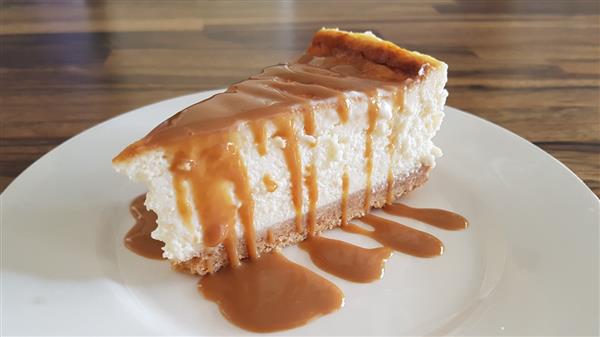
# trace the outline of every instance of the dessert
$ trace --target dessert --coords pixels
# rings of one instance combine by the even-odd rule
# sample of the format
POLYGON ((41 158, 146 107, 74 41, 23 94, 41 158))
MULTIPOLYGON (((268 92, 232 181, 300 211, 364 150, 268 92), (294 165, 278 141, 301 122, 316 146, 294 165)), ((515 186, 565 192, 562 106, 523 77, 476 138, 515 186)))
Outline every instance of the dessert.
POLYGON ((238 265, 241 258, 249 257, 253 259, 275 248, 299 242, 308 236, 346 223, 351 219, 366 214, 371 207, 381 207, 425 182, 441 151, 431 141, 443 120, 443 108, 447 94, 445 88, 447 65, 431 57, 402 49, 369 33, 353 33, 330 29, 323 29, 316 33, 307 51, 296 61, 265 68, 263 72, 231 86, 224 92, 183 110, 158 126, 145 137, 126 148, 112 162, 116 170, 147 186, 146 207, 156 213, 158 228, 151 233, 154 239, 164 242, 163 255, 180 269, 201 275, 214 272, 226 265, 238 265))

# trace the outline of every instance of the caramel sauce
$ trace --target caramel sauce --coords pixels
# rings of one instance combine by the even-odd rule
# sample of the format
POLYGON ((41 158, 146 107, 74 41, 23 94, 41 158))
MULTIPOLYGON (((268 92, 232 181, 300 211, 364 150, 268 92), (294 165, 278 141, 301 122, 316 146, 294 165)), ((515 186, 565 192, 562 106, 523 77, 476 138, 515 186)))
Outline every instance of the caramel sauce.
POLYGON ((368 98, 368 127, 366 133, 365 155, 366 165, 365 172, 366 170, 366 178, 365 197, 364 202, 365 212, 369 212, 371 205, 372 183, 373 159, 373 151, 372 147, 373 139, 373 135, 376 125, 377 118, 379 111, 377 91, 374 91, 368 98))
POLYGON ((307 135, 314 136, 316 131, 315 118, 314 114, 315 114, 314 110, 311 104, 309 103, 307 104, 306 104, 303 111, 304 133, 307 135))
POLYGON ((262 156, 266 155, 267 151, 267 135, 265 123, 265 120, 257 120, 249 124, 253 134, 258 153, 262 156))
POLYGON ((129 230, 124 239, 124 243, 127 248, 137 254, 147 258, 156 259, 163 259, 163 252, 162 248, 164 244, 163 242, 153 239, 150 234, 156 229, 157 225, 156 221, 157 217, 153 211, 147 210, 144 204, 145 200, 145 194, 137 197, 130 203, 130 212, 136 222, 134 226, 129 230))
POLYGON ((314 236, 300 243, 300 248, 308 252, 314 264, 321 269, 339 277, 353 282, 366 283, 380 279, 383 275, 385 261, 391 256, 392 252, 388 247, 382 247, 371 249, 364 248, 343 241, 335 240, 319 236, 314 236))
POLYGON ((237 237, 236 231, 234 226, 229 226, 228 229, 229 233, 223 242, 224 247, 227 254, 228 261, 230 266, 236 267, 240 265, 240 261, 237 243, 238 242, 237 237))
POLYGON ((278 136, 284 139, 287 144, 283 150, 285 159, 290 175, 291 196, 295 211, 295 226, 297 232, 302 232, 303 226, 303 213, 302 209, 303 205, 302 164, 298 146, 297 138, 294 126, 294 120, 285 117, 281 117, 274 120, 278 129, 274 136, 278 136))
MULTIPOLYGON (((184 224, 189 231, 193 231, 191 207, 188 203, 186 198, 176 197, 176 204, 178 212, 180 215, 184 224)), ((182 196, 186 195, 185 181, 183 176, 179 175, 173 175, 173 181, 174 191, 176 196, 182 196)), ((192 165, 189 162, 188 165, 192 165)))
POLYGON ((316 317, 330 313, 340 308, 343 304, 343 293, 334 284, 304 267, 287 260, 284 256, 278 253, 271 253, 262 256, 259 260, 243 263, 237 268, 227 267, 217 273, 205 276, 199 280, 199 289, 206 299, 214 302, 218 305, 221 312, 230 322, 244 329, 255 332, 271 332, 289 329, 303 325, 316 317))
POLYGON ((263 177, 263 183, 265 186, 268 192, 273 192, 277 190, 278 186, 276 182, 267 174, 266 173, 263 177))
POLYGON ((215 272, 214 267, 214 257, 210 256, 212 257, 209 257, 207 265, 207 270, 208 274, 213 274, 215 272))
POLYGON ((341 209, 341 225, 344 226, 348 223, 348 213, 347 215, 348 209, 349 187, 349 177, 347 171, 348 170, 345 170, 342 177, 342 186, 341 209))
POLYGON ((383 209, 385 212, 390 214, 414 219, 445 230, 460 230, 468 228, 468 220, 462 216, 456 213, 440 209, 424 208, 415 208, 400 204, 392 204, 390 205, 386 205, 383 209))
POLYGON ((315 235, 316 222, 317 206, 318 196, 317 173, 316 166, 313 164, 308 167, 307 171, 306 180, 307 192, 308 190, 309 208, 307 214, 307 231, 309 236, 315 235))
POLYGON ((349 224, 341 228, 349 232, 364 235, 370 237, 388 247, 406 254, 418 257, 433 257, 443 254, 443 245, 441 241, 432 235, 412 228, 393 221, 382 218, 371 214, 368 214, 359 219, 363 222, 373 227, 374 231, 367 230, 354 224, 349 224))
MULTIPOLYGON (((392 116, 390 120, 390 134, 388 137, 388 143, 387 148, 389 165, 387 177, 386 204, 392 204, 394 200, 394 187, 393 164, 393 155, 396 149, 395 145, 397 141, 399 132, 396 128, 397 117, 402 111, 393 111, 392 116)), ((393 101, 394 99, 394 106, 401 110, 404 105, 404 89, 399 89, 394 92, 393 101)))
POLYGON ((345 95, 339 93, 338 97, 337 110, 339 118, 342 123, 346 123, 348 120, 349 116, 349 112, 348 103, 345 95))
MULTIPOLYGON (((233 134, 225 132, 216 132, 205 136, 205 141, 192 144, 176 153, 171 164, 171 171, 175 177, 178 205, 179 209, 185 208, 184 214, 190 214, 187 203, 182 204, 182 200, 186 200, 186 195, 179 194, 183 189, 182 183, 186 180, 191 188, 192 199, 201 224, 204 244, 209 247, 214 247, 221 243, 225 243, 228 253, 235 253, 237 245, 225 241, 232 241, 235 236, 235 227, 238 216, 244 229, 244 234, 249 256, 253 259, 257 257, 253 218, 254 205, 246 169, 239 152, 238 141, 233 134), (233 198, 237 198, 241 204, 239 211, 233 198)), ((237 258, 237 253, 230 260, 237 258)))
POLYGON ((390 204, 393 203, 394 199, 394 191, 393 193, 394 185, 393 170, 391 166, 388 170, 387 178, 386 199, 386 204, 390 204))
POLYGON ((266 234, 266 242, 271 245, 275 243, 274 235, 272 229, 268 228, 266 234))

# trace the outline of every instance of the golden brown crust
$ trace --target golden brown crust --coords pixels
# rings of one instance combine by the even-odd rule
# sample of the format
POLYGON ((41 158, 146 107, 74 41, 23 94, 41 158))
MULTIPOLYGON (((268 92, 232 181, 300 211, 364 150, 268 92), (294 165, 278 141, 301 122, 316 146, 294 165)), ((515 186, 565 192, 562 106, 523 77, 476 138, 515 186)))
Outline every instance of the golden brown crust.
POLYGON ((348 32, 335 29, 329 29, 323 28, 315 34, 307 52, 311 55, 324 57, 327 56, 337 56, 342 55, 363 58, 375 63, 385 65, 394 70, 402 73, 411 78, 415 78, 423 75, 429 67, 437 68, 443 63, 433 57, 404 49, 391 42, 380 39, 373 34, 348 32))
MULTIPOLYGON (((295 244, 305 239, 307 235, 306 230, 301 233, 296 232, 293 218, 271 228, 273 241, 269 242, 267 230, 257 234, 257 248, 260 254, 265 254, 275 249, 295 244)), ((173 267, 177 270, 202 275, 215 272, 229 263, 225 250, 222 245, 214 249, 206 250, 199 256, 181 263, 174 263, 173 267)), ((394 196, 398 198, 424 183, 428 178, 430 167, 423 166, 408 176, 396 179, 394 185, 394 196)), ((340 205, 336 203, 318 209, 316 229, 319 232, 336 227, 340 225, 341 213, 340 205)), ((348 218, 352 219, 364 215, 364 199, 365 189, 349 196, 348 205, 348 218)), ((371 205, 375 208, 379 208, 385 205, 387 186, 383 183, 372 191, 371 205)), ((247 257, 245 242, 241 237, 238 242, 238 251, 242 259, 247 257)))

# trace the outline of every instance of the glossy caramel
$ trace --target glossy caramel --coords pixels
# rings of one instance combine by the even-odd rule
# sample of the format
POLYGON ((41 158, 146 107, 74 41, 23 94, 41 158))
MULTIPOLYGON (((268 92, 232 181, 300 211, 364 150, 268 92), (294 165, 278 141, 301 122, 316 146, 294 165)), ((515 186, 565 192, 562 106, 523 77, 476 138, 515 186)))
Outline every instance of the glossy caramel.
POLYGON ((342 176, 342 186, 341 209, 341 226, 345 226, 348 222, 348 209, 349 187, 349 176, 346 169, 344 172, 342 176))
MULTIPOLYGON (((397 139, 398 141, 398 135, 400 132, 397 128, 396 121, 398 118, 398 113, 394 113, 390 121, 390 125, 391 131, 388 137, 387 151, 388 155, 388 159, 390 164, 388 170, 387 178, 386 199, 386 204, 391 204, 394 200, 394 190, 393 157, 394 152, 395 154, 397 139)), ((394 105, 397 107, 402 109, 404 106, 404 90, 398 89, 394 94, 394 105)))
POLYGON ((317 208, 318 194, 317 171, 316 166, 317 165, 313 164, 308 167, 306 177, 305 177, 308 194, 309 203, 309 207, 307 215, 307 231, 309 236, 313 236, 315 235, 317 208))
POLYGON ((384 206, 383 211, 390 214, 403 217, 411 218, 445 230, 460 230, 468 228, 468 220, 464 217, 456 213, 441 209, 427 208, 415 208, 402 204, 397 203, 384 206))
POLYGON ((331 239, 320 236, 314 236, 300 243, 300 248, 308 252, 313 262, 316 266, 325 271, 344 279, 355 282, 366 283, 380 279, 383 275, 385 261, 390 257, 392 253, 391 249, 384 247, 369 249, 352 244, 343 241, 331 239))
POLYGON ((276 182, 267 174, 266 173, 263 177, 263 183, 268 192, 273 192, 277 190, 278 186, 276 182))
POLYGON ((379 100, 377 91, 373 90, 369 95, 368 106, 368 126, 366 132, 365 154, 364 154, 366 165, 365 172, 366 170, 366 178, 365 195, 364 204, 365 212, 369 212, 371 206, 372 184, 373 158, 373 134, 379 112, 379 100))
POLYGON ((359 219, 363 222, 371 226, 374 230, 370 231, 351 223, 341 229, 350 232, 364 235, 372 238, 386 246, 406 254, 418 257, 433 257, 443 254, 443 245, 441 241, 434 236, 428 233, 420 231, 393 221, 370 214, 368 214, 359 219))
POLYGON ((332 312, 340 308, 343 304, 343 293, 331 282, 304 267, 287 260, 284 256, 278 253, 269 253, 255 261, 243 263, 237 268, 228 267, 214 274, 208 275, 201 278, 198 284, 199 289, 206 299, 213 301, 218 305, 221 312, 229 321, 244 329, 255 332, 271 332, 289 329, 302 325, 315 318, 332 312))
POLYGON ((124 244, 128 249, 141 256, 153 259, 163 259, 162 254, 163 242, 156 240, 151 237, 151 232, 155 230, 157 226, 156 222, 157 216, 153 211, 147 210, 144 204, 145 202, 145 193, 135 198, 130 204, 130 213, 135 220, 135 224, 128 232, 124 238, 124 244))

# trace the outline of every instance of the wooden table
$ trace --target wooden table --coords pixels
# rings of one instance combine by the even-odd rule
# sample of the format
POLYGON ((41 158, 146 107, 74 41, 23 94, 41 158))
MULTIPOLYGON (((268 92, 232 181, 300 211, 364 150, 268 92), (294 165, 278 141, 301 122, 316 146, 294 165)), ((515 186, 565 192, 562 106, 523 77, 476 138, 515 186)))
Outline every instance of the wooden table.
POLYGON ((284 2, 224 1, 220 2, 184 1, 3 1, 0 13, 0 190, 43 154, 79 132, 113 116, 156 101, 202 90, 222 87, 242 79, 268 65, 289 59, 303 50, 316 30, 323 26, 359 31, 370 30, 407 48, 430 54, 449 63, 449 105, 468 111, 509 129, 544 149, 571 168, 596 194, 600 195, 600 13, 598 1, 484 1, 348 2, 290 1, 284 2))

